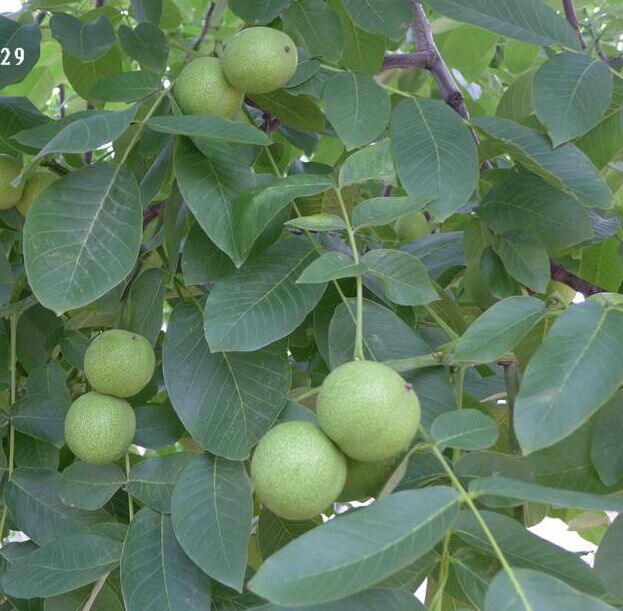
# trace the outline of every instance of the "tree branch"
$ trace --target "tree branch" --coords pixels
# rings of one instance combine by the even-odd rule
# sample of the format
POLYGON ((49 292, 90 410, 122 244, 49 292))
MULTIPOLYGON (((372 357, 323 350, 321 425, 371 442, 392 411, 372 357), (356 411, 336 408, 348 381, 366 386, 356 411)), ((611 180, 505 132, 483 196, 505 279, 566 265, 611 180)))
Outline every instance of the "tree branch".
POLYGON ((569 24, 576 32, 580 42, 581 48, 585 50, 589 47, 582 33, 573 2, 573 0, 562 0, 564 10, 566 19, 569 24))
POLYGON ((604 292, 602 288, 592 284, 575 275, 567 270, 553 259, 550 259, 551 275, 552 279, 565 284, 586 296, 604 292))
POLYGON ((194 51, 198 50, 207 35, 211 25, 211 20, 216 6, 216 2, 212 2, 209 8, 206 13, 202 30, 200 34, 195 42, 192 47, 193 52, 194 51))
POLYGON ((434 61, 434 56, 429 50, 424 50, 413 53, 395 54, 386 55, 381 68, 381 71, 402 68, 414 69, 417 68, 430 69, 434 61))

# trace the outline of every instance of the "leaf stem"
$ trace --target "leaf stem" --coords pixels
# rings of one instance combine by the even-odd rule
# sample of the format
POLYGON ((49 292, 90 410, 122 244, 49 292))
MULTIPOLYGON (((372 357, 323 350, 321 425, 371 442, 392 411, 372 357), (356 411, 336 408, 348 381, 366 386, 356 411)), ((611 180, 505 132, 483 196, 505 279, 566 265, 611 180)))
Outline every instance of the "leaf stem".
POLYGON ((88 599, 82 609, 82 611, 90 611, 94 604, 96 599, 104 585, 110 573, 107 573, 101 577, 95 584, 88 599))
POLYGON ((519 454, 520 450, 514 427, 514 410, 516 397, 519 391, 520 383, 518 363, 514 362, 504 362, 503 365, 505 382, 507 391, 507 403, 509 419, 509 437, 510 449, 513 454, 519 454))
POLYGON ((470 509, 490 544, 503 569, 507 574, 521 601, 526 611, 535 611, 528 600, 525 592, 495 538, 475 504, 472 498, 457 477, 443 454, 422 429, 420 432, 423 438, 431 444, 431 449, 440 463, 454 487, 460 495, 461 499, 470 509))
POLYGON ((131 469, 130 461, 129 452, 126 452, 125 456, 126 476, 126 490, 128 498, 128 502, 129 520, 131 523, 134 518, 134 510, 133 499, 128 489, 127 483, 129 482, 130 478, 130 467, 131 469))
POLYGON ((445 589, 448 581, 450 558, 449 544, 451 536, 449 532, 444 539, 440 567, 439 579, 436 591, 430 605, 429 604, 431 611, 443 611, 443 600, 445 589))
POLYGON ((430 305, 423 306, 426 311, 433 319, 443 331, 447 334, 449 338, 457 341, 460 337, 435 311, 430 305))
MULTIPOLYGON (((356 278, 356 326, 354 356, 354 360, 365 360, 365 356, 363 348, 363 278, 360 273, 356 278)), ((360 258, 354 232, 348 211, 340 189, 336 186, 334 190, 340 206, 353 256, 354 261, 357 266, 360 262, 360 258)))
POLYGON ((300 393, 300 394, 289 397, 289 399, 293 401, 298 402, 315 395, 320 391, 320 387, 314 387, 300 393))

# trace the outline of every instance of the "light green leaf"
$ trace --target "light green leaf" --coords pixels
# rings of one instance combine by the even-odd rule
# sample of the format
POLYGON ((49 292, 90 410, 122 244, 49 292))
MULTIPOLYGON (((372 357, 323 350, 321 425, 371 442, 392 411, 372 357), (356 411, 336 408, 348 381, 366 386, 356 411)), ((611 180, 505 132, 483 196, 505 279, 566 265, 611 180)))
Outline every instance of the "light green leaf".
POLYGON ((203 322, 201 314, 193 305, 183 304, 175 307, 165 339, 163 351, 163 365, 164 377, 170 398, 178 416, 195 440, 212 453, 237 460, 247 459, 251 449, 270 428, 285 404, 290 383, 290 374, 284 345, 278 345, 248 353, 211 352, 203 336, 203 322))
POLYGON ((518 439, 525 454, 547 447, 566 437, 576 430, 606 402, 623 382, 623 355, 618 348, 623 341, 623 312, 602 306, 595 301, 571 307, 559 317, 543 343, 538 349, 528 364, 515 405, 515 427, 518 439), (587 384, 588 380, 599 379, 599 385, 587 384))
POLYGON ((122 545, 115 540, 92 534, 79 534, 51 542, 32 552, 13 561, 2 577, 3 591, 10 596, 22 599, 53 596, 68 592, 93 582, 114 569, 119 563, 122 545))
MULTIPOLYGON (((316 104, 308 97, 304 95, 295 95, 285 90, 278 90, 263 95, 253 94, 249 96, 263 109, 276 117, 285 125, 299 131, 306 133, 320 133, 324 131, 326 122, 324 116, 316 104)), ((297 6, 302 3, 298 2, 291 6, 297 6)))
POLYGON ((540 239, 532 234, 512 232, 502 236, 496 251, 509 274, 522 284, 533 291, 539 293, 545 292, 551 278, 550 262, 546 248, 540 239))
POLYGON ((354 277, 363 274, 366 270, 366 266, 362 264, 356 264, 352 258, 340 252, 329 252, 316 259, 306 267, 296 281, 297 284, 308 284, 325 283, 329 281, 344 278, 354 277))
POLYGON ((63 54, 63 69, 68 80, 77 94, 84 99, 89 100, 91 90, 96 83, 110 75, 117 74, 122 72, 122 57, 119 48, 115 45, 109 49, 106 53, 95 61, 91 62, 84 62, 70 54, 65 52, 63 54))
POLYGON ((206 304, 205 325, 206 338, 212 351, 254 351, 285 337, 301 324, 307 315, 315 306, 326 289, 324 284, 302 285, 295 283, 302 271, 316 256, 304 239, 291 238, 276 244, 244 266, 237 274, 226 277, 217 283, 210 293, 206 304))
POLYGON ((492 230, 501 235, 511 233, 528 233, 540 239, 549 251, 553 251, 577 244, 593 238, 593 229, 587 211, 574 197, 556 189, 535 175, 524 173, 512 175, 507 179, 491 188, 485 195, 481 204, 478 208, 478 214, 492 230))
POLYGON ((537 323, 542 319, 546 312, 544 303, 537 298, 525 296, 514 296, 501 300, 495 304, 471 324, 456 346, 454 355, 457 360, 486 363, 495 361, 518 344, 537 323))
POLYGON ((325 88, 323 101, 326 115, 329 120, 348 149, 358 148, 369 143, 378 137, 387 126, 391 113, 391 107, 389 98, 386 92, 368 75, 346 72, 333 76, 328 82, 325 88))
POLYGON ((334 214, 320 213, 296 218, 286 222, 285 225, 293 227, 303 230, 321 232, 327 232, 342 231, 347 228, 342 218, 334 214))
POLYGON ((393 156, 402 185, 409 194, 420 199, 433 199, 432 203, 427 208, 440 220, 444 220, 469 200, 476 186, 478 175, 478 158, 475 144, 461 117, 446 104, 436 100, 410 98, 401 102, 394 108, 391 125, 391 137, 393 156))
POLYGON ((279 214, 296 198, 317 195, 332 188, 334 183, 327 177, 310 174, 295 174, 266 185, 262 185, 251 191, 244 193, 233 203, 232 212, 233 239, 235 246, 235 255, 232 260, 239 267, 248 257, 255 243, 262 233, 279 214))
POLYGON ((567 52, 555 55, 539 68, 534 79, 534 106, 538 119, 544 124, 555 147, 587 132, 598 123, 608 108, 612 97, 613 83, 608 64, 599 58, 591 58, 584 54, 567 52))
POLYGON ((354 22, 363 30, 371 33, 384 35, 392 39, 398 40, 402 38, 412 21, 411 7, 408 0, 344 0, 344 7, 354 22))
POLYGON ((142 215, 138 185, 128 168, 101 163, 68 174, 48 187, 42 196, 37 199, 27 218, 24 229, 24 249, 26 272, 33 292, 44 306, 59 313, 81 307, 99 298, 126 278, 131 271, 138 255, 142 230, 142 215))
POLYGON ((159 611, 202 611, 209 608, 211 596, 211 580, 186 555, 175 537, 170 517, 156 512, 147 507, 138 512, 132 521, 125 541, 121 558, 121 583, 127 611, 144 611, 146 603, 159 611))
POLYGON ((92 21, 83 21, 69 14, 59 13, 52 16, 49 23, 50 29, 53 37, 60 42, 66 52, 85 62, 92 62, 104 55, 116 42, 114 30, 110 19, 105 15, 101 15, 92 21))
POLYGON ((621 246, 621 242, 617 237, 613 237, 588 246, 583 249, 578 275, 587 281, 601 288, 606 291, 618 292, 620 286, 623 281, 623 258, 620 252, 621 246))
POLYGON ((156 74, 148 71, 134 71, 132 72, 123 73, 108 76, 97 82, 91 90, 91 96, 93 100, 100 102, 132 102, 141 100, 151 95, 160 89, 160 80, 156 74))
POLYGON ((194 454, 187 452, 178 452, 167 455, 148 458, 133 465, 129 474, 127 486, 128 493, 146 505, 162 513, 169 513, 173 491, 174 487, 186 465, 192 460, 194 454))
POLYGON ((579 48, 579 41, 575 33, 563 18, 539 0, 522 0, 520 4, 510 0, 425 0, 427 4, 433 9, 452 19, 469 23, 495 32, 502 35, 538 45, 560 44, 572 48, 579 48))
POLYGON ((355 229, 389 224, 404 214, 422 209, 431 200, 425 199, 420 199, 408 197, 378 197, 362 201, 354 209, 352 215, 352 224, 355 229))
POLYGON ((333 520, 303 535, 266 560, 249 584, 250 590, 272 602, 283 605, 300 605, 333 601, 358 592, 378 582, 414 562, 441 540, 458 514, 459 503, 457 495, 452 489, 444 487, 432 487, 425 490, 399 492, 370 506, 333 520))
POLYGON ((578 148, 571 144, 565 144, 554 149, 547 137, 529 128, 505 119, 490 117, 474 118, 474 124, 496 143, 501 152, 509 153, 520 163, 558 189, 573 195, 586 206, 593 207, 608 208, 612 206, 612 193, 604 178, 586 156, 578 148))
POLYGON ((517 592, 516 584, 512 583, 506 572, 500 571, 491 584, 485 600, 485 611, 499 611, 503 609, 507 611, 559 611, 562 601, 566 611, 614 611, 616 609, 598 599, 587 595, 575 590, 563 582, 548 575, 529 570, 522 569, 513 571, 514 575, 528 603, 528 608, 517 592))
POLYGON ((477 496, 492 495, 529 502, 545 503, 559 507, 563 507, 593 511, 612 511, 619 512, 623 511, 623 498, 552 488, 511 478, 497 476, 475 479, 469 486, 469 492, 477 496))
POLYGON ((291 3, 288 9, 283 13, 282 18, 286 32, 290 34, 298 44, 307 48, 313 57, 322 57, 332 63, 336 62, 341 58, 343 47, 343 37, 341 23, 338 17, 328 4, 322 0, 298 0, 291 3))
POLYGON ((496 422, 490 417, 478 410, 472 409, 463 409, 443 413, 434 420, 431 429, 431 436, 440 446, 470 450, 484 449, 493 446, 498 439, 499 433, 496 422))
POLYGON ((385 139, 377 143, 366 147, 349 156, 343 163, 339 173, 339 184, 341 187, 370 180, 394 184, 396 179, 396 173, 390 147, 390 143, 389 139, 385 139))
POLYGON ((207 574, 224 584, 242 592, 247 559, 247 545, 251 532, 253 509, 252 493, 243 463, 203 455, 196 458, 187 466, 175 487, 172 502, 172 524, 178 541, 188 556, 207 574))
POLYGON ((125 476, 119 467, 113 464, 95 465, 77 461, 70 465, 63 471, 58 488, 59 496, 66 505, 87 510, 99 509, 105 505, 125 481, 125 476))
POLYGON ((439 297, 432 283, 424 266, 419 259, 408 253, 389 249, 374 249, 365 254, 362 261, 371 274, 379 278, 382 282, 388 298, 396 304, 414 306, 424 305, 436 301, 439 297))
POLYGON ((210 138, 210 139, 243 144, 266 145, 270 144, 270 139, 265 133, 251 125, 233 121, 220 117, 205 115, 187 115, 185 116, 160 116, 154 117, 147 122, 147 126, 152 130, 159 132, 171 134, 210 138))

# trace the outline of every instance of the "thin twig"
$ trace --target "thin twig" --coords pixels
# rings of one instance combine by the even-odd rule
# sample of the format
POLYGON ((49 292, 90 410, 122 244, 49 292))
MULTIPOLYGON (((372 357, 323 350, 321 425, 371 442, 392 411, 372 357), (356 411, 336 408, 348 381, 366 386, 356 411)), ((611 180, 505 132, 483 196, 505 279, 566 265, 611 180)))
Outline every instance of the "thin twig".
POLYGON ((88 599, 82 609, 82 611, 90 611, 94 604, 96 599, 104 585, 110 573, 108 573, 103 576, 96 582, 90 595, 88 599))
POLYGON ((212 2, 205 15, 202 31, 193 45, 192 48, 193 51, 197 51, 203 42, 208 33, 211 26, 211 20, 216 6, 216 2, 212 2))
POLYGON ((604 289, 588 282, 572 273, 567 270, 553 259, 550 260, 551 274, 552 279, 567 285, 586 296, 604 292, 604 289))
POLYGON ((584 51, 589 47, 582 33, 573 2, 573 0, 562 0, 563 5, 566 19, 569 24, 575 31, 579 39, 581 47, 584 51))
POLYGON ((64 83, 60 83, 58 86, 59 113, 60 118, 63 118, 65 115, 65 87, 64 83))

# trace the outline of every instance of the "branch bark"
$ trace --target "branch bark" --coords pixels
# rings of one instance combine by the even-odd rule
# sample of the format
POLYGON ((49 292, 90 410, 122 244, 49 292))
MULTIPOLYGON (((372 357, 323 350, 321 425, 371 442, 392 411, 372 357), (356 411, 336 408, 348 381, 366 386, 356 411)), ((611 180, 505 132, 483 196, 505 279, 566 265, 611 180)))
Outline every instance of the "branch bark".
POLYGON ((381 68, 382 71, 401 68, 414 69, 419 68, 426 69, 430 69, 434 61, 434 54, 426 50, 413 53, 395 54, 386 55, 381 68))
POLYGON ((205 15, 204 22, 202 30, 194 44, 193 43, 192 50, 194 51, 198 50, 208 33, 211 23, 212 16, 216 7, 216 3, 212 2, 205 15))
POLYGON ((575 31, 579 39, 582 49, 585 50, 589 47, 582 33, 573 2, 573 0, 562 0, 564 10, 566 19, 569 24, 575 31))
POLYGON ((563 283, 586 296, 604 292, 604 289, 588 282, 565 269, 565 268, 553 259, 550 260, 551 274, 552 279, 563 283))

